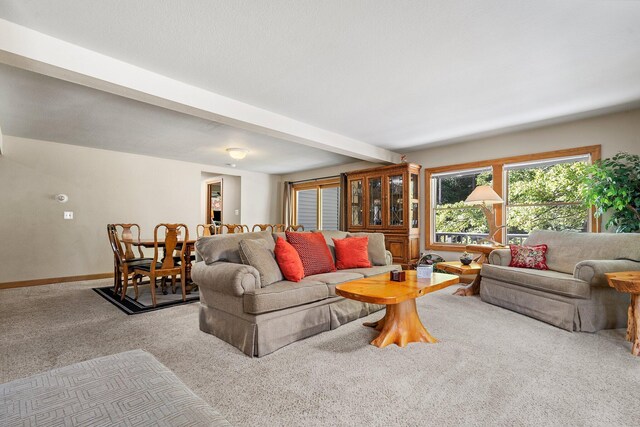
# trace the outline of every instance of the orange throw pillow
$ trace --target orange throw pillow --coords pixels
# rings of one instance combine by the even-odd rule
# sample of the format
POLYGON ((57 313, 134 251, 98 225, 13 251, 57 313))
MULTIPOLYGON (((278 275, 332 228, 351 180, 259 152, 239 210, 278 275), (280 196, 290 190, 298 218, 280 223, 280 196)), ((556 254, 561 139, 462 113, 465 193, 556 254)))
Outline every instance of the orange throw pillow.
POLYGON ((368 268, 372 266, 368 256, 368 237, 347 237, 349 238, 339 239, 333 238, 335 246, 336 262, 337 269, 362 268, 368 268))
POLYGON ((294 282, 298 282, 304 278, 304 270, 302 262, 295 248, 283 238, 278 238, 275 247, 274 252, 277 263, 285 279, 294 282))
POLYGON ((322 233, 318 232, 286 232, 287 241, 295 248, 302 262, 305 277, 317 274, 336 271, 333 258, 322 233))

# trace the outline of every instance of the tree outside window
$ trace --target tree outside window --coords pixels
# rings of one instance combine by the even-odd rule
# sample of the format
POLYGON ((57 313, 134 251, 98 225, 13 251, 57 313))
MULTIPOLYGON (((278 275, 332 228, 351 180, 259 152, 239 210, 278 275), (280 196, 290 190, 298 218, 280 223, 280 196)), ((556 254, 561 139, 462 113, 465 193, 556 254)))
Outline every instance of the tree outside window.
MULTIPOLYGON (((502 171, 505 188, 499 191, 505 201, 504 216, 500 222, 506 225, 507 243, 520 244, 533 229, 556 230, 589 231, 589 212, 581 198, 584 174, 590 158, 588 154, 578 156, 515 164, 499 164, 498 170, 502 171)), ((488 233, 486 219, 479 208, 465 205, 464 201, 477 185, 493 185, 492 167, 466 171, 457 171, 431 175, 432 201, 432 210, 434 218, 433 243, 463 245, 481 242, 488 233)))
POLYGON ((557 163, 547 162, 515 167, 505 166, 507 177, 506 219, 507 229, 507 243, 520 244, 533 229, 551 230, 588 231, 589 212, 584 206, 584 202, 581 197, 582 189, 582 181, 587 165, 588 157, 568 162, 557 163))
POLYGON ((491 168, 481 170, 467 171, 437 175, 433 177, 435 193, 435 242, 440 243, 463 244, 477 243, 489 233, 485 217, 480 208, 464 204, 464 201, 478 185, 492 185, 492 175, 491 168))

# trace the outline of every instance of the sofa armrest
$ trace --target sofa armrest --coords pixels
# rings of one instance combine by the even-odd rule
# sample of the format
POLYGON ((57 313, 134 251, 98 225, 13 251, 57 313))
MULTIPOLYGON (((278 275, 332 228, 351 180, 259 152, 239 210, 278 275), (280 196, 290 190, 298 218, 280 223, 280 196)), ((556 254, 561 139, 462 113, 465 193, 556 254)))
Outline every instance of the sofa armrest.
POLYGON ((584 260, 575 265, 574 274, 573 273, 574 278, 588 282, 592 286, 608 286, 608 282, 604 273, 608 273, 628 271, 632 271, 640 269, 640 263, 629 260, 584 260))
POLYGON ((219 292, 234 296, 241 296, 246 292, 253 291, 261 287, 259 272, 252 266, 234 263, 224 262, 216 262, 208 265, 203 262, 198 262, 193 265, 191 272, 192 281, 200 287, 207 288, 219 292))
POLYGON ((510 249, 497 249, 492 251, 489 255, 488 260, 489 258, 489 264, 495 265, 506 266, 510 265, 511 259, 511 253, 510 249))
POLYGON ((391 252, 387 250, 385 250, 385 265, 392 265, 393 261, 393 256, 391 252))

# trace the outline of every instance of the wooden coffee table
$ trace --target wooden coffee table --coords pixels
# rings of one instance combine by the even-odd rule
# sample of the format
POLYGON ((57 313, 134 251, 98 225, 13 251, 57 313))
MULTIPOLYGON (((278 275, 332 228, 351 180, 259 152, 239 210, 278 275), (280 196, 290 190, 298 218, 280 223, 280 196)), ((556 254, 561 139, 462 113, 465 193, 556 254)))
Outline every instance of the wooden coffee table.
POLYGON ((628 311, 628 318, 626 339, 632 342, 632 347, 631 351, 633 355, 640 356, 640 271, 627 271, 629 272, 604 273, 610 286, 621 292, 626 292, 631 294, 631 302, 628 311))
POLYGON ((370 343, 380 348, 393 344, 403 347, 412 342, 421 342, 436 343, 437 339, 431 336, 421 322, 416 309, 416 298, 452 285, 459 283, 459 277, 454 275, 441 273, 433 273, 432 279, 417 279, 415 270, 407 270, 405 282, 389 281, 389 274, 374 276, 343 283, 336 286, 336 293, 341 296, 358 301, 386 305, 386 312, 384 317, 377 322, 365 323, 364 326, 373 327, 381 333, 370 343))

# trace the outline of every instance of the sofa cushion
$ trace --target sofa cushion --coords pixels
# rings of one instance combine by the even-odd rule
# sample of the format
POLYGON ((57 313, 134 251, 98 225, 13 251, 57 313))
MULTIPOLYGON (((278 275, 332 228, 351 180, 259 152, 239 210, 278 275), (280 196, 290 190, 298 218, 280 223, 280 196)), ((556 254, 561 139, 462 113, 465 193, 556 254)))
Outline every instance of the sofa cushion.
POLYGON ((522 286, 547 292, 570 297, 588 299, 590 295, 590 287, 588 283, 579 279, 575 279, 572 275, 551 270, 538 270, 487 264, 482 264, 481 276, 522 286))
POLYGON ((323 235, 318 232, 286 232, 287 240, 298 252, 304 268, 304 275, 308 276, 316 274, 335 271, 336 269, 330 252, 323 235))
POLYGON ((368 247, 368 254, 372 265, 377 266, 382 266, 386 265, 386 255, 385 238, 383 233, 363 233, 349 233, 348 236, 355 237, 362 237, 366 236, 369 240, 368 247))
POLYGON ((331 253, 334 263, 336 262, 335 245, 333 241, 334 238, 338 239, 342 239, 348 237, 348 233, 344 231, 334 230, 321 230, 320 232, 324 237, 328 247, 331 253))
POLYGON ((368 277, 381 274, 387 273, 393 271, 402 270, 402 267, 399 265, 384 265, 382 266, 375 266, 368 268, 357 268, 351 269, 341 270, 341 272, 348 272, 361 274, 365 277, 368 277))
POLYGON ((304 268, 299 255, 295 248, 283 238, 278 238, 274 251, 277 263, 282 272, 283 276, 289 281, 298 282, 304 278, 304 268))
POLYGON ((335 247, 336 263, 336 269, 341 270, 352 268, 368 268, 372 266, 368 256, 368 236, 363 237, 351 237, 343 239, 333 239, 335 247))
POLYGON ((318 274, 306 277, 305 280, 309 280, 321 282, 327 284, 335 284, 342 283, 348 281, 360 279, 364 277, 364 275, 360 273, 355 272, 337 271, 339 272, 334 272, 318 274))
POLYGON ((566 273, 572 274, 577 263, 584 260, 600 260, 607 259, 612 260, 625 258, 640 260, 640 233, 587 233, 534 230, 523 244, 529 246, 547 244, 548 250, 546 256, 549 269, 566 273))
POLYGON ((283 277, 282 273, 275 259, 274 250, 268 248, 269 243, 266 240, 260 239, 255 240, 251 239, 240 240, 240 254, 243 264, 250 265, 257 269, 259 273, 261 281, 261 286, 267 286, 275 282, 282 281, 283 277))
POLYGON ((283 230, 283 232, 273 232, 272 235, 274 242, 274 243, 277 242, 278 239, 281 238, 286 240, 286 234, 283 230))
POLYGON ((304 279, 299 282, 283 281, 277 282, 267 287, 261 288, 244 294, 243 298, 244 312, 252 314, 259 314, 284 309, 301 305, 325 299, 329 297, 329 291, 327 285, 322 282, 308 279, 304 279))
POLYGON ((268 244, 268 248, 273 249, 275 245, 271 233, 267 231, 257 232, 231 234, 224 234, 202 237, 197 240, 195 246, 198 253, 206 264, 211 264, 217 261, 223 261, 237 263, 242 263, 239 252, 239 241, 246 239, 261 239, 266 240, 268 244))
POLYGON ((338 272, 321 274, 312 276, 310 276, 310 280, 311 279, 324 282, 327 286, 329 291, 329 295, 333 297, 337 296, 335 289, 337 284, 344 283, 349 281, 356 280, 364 278, 364 275, 354 272, 350 272, 340 271, 338 272))

